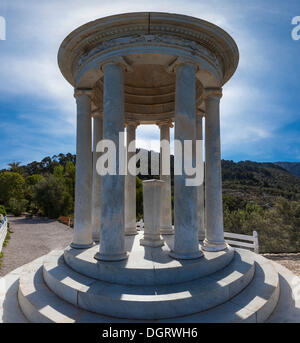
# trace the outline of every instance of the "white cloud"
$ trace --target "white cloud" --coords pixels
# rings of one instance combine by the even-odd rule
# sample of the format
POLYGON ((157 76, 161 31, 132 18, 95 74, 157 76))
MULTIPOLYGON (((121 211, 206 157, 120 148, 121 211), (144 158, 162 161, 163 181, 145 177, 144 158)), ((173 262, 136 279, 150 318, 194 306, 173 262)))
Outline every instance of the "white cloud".
MULTIPOLYGON (((91 0, 87 3, 80 0, 57 1, 15 0, 8 3, 8 39, 0 56, 0 98, 26 95, 47 112, 48 118, 38 117, 25 113, 18 114, 24 121, 24 125, 39 121, 39 132, 44 133, 56 138, 57 151, 64 144, 66 136, 75 135, 75 104, 72 88, 62 76, 57 65, 57 51, 62 40, 75 28, 89 21, 112 14, 136 11, 161 11, 186 14, 205 19, 220 26, 231 34, 238 44, 240 52, 240 63, 236 75, 224 88, 224 95, 222 99, 222 137, 223 151, 228 152, 240 149, 250 151, 245 142, 254 143, 272 137, 278 128, 291 120, 288 114, 282 115, 283 109, 273 100, 272 87, 265 87, 261 84, 255 83, 259 77, 270 72, 272 65, 269 59, 271 52, 264 49, 264 43, 247 24, 249 13, 247 7, 237 2, 233 4, 218 0, 208 2, 188 1, 189 2, 156 0, 149 2, 138 0, 127 2, 123 1, 91 0)), ((148 139, 159 139, 159 131, 150 126, 144 126, 138 129, 138 146, 145 147, 148 139)), ((32 133, 28 127, 24 128, 21 123, 16 123, 18 132, 23 128, 24 137, 32 133)), ((251 7, 252 14, 260 9, 251 7)), ((49 151, 45 146, 44 156, 49 151)), ((30 144, 25 148, 30 152, 30 144)), ((31 148, 36 149, 32 143, 31 148)))

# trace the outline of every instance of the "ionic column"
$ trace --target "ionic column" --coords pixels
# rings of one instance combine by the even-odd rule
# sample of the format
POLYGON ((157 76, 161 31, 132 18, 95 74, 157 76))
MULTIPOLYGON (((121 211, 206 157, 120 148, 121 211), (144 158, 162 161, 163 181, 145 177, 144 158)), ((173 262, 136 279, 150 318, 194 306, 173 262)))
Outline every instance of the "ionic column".
POLYGON ((100 156, 100 153, 96 151, 97 143, 102 139, 103 127, 102 114, 96 113, 93 118, 93 175, 92 198, 92 236, 94 241, 98 243, 100 236, 100 229, 101 207, 101 176, 97 173, 96 166, 97 160, 100 156))
POLYGON ((160 128, 160 180, 164 181, 162 188, 161 210, 160 223, 160 234, 174 234, 174 230, 172 224, 172 214, 171 191, 171 185, 170 162, 170 127, 174 127, 173 126, 171 121, 164 121, 157 123, 160 128))
POLYGON ((91 138, 91 90, 75 90, 75 95, 77 106, 77 122, 76 145, 76 167, 75 190, 74 230, 73 239, 71 246, 73 248, 82 249, 91 247, 93 243, 92 240, 91 212, 92 175, 92 161, 91 138))
MULTIPOLYGON (((201 185, 197 187, 197 215, 199 234, 199 241, 203 241, 205 238, 205 231, 204 210, 204 184, 202 183, 201 185)), ((204 116, 204 112, 200 112, 196 117, 196 139, 199 140, 203 140, 203 128, 202 121, 204 116)))
MULTIPOLYGON (((125 235, 135 235, 138 233, 136 227, 136 176, 131 174, 127 168, 127 175, 125 177, 125 235)), ((136 128, 139 123, 131 121, 127 123, 127 167, 130 159, 131 163, 131 169, 130 167, 131 172, 136 172, 136 161, 134 164, 136 152, 136 142, 135 144, 136 136, 136 128), (131 147, 131 151, 128 151, 129 144, 131 147)))
POLYGON ((107 174, 102 176, 101 205, 101 215, 100 244, 99 251, 95 256, 96 259, 106 261, 117 261, 127 258, 124 245, 124 235, 125 231, 124 226, 124 175, 120 175, 119 170, 121 167, 119 163, 119 151, 123 149, 119 144, 119 133, 124 131, 124 91, 123 68, 120 64, 114 62, 110 62, 103 65, 104 79, 103 108, 103 139, 112 141, 116 148, 116 175, 107 174))
MULTIPOLYGON (((195 259, 204 255, 199 251, 197 216, 197 191, 195 186, 187 186, 186 183, 187 176, 184 169, 183 163, 181 163, 182 171, 182 175, 174 175, 174 215, 175 223, 174 247, 170 255, 177 259, 195 259)), ((185 140, 195 141, 196 129, 196 69, 194 65, 190 63, 178 65, 176 72, 176 85, 175 108, 175 140, 180 141, 182 148, 185 140)), ((177 160, 179 152, 175 144, 175 159, 177 160)), ((187 156, 191 160, 192 156, 187 156)))
POLYGON ((222 195, 221 163, 220 142, 220 121, 219 106, 222 93, 221 89, 206 89, 205 96, 204 95, 206 109, 205 126, 205 182, 205 206, 206 228, 206 237, 204 241, 203 249, 209 251, 218 251, 226 249, 227 245, 224 239, 223 220, 222 195))

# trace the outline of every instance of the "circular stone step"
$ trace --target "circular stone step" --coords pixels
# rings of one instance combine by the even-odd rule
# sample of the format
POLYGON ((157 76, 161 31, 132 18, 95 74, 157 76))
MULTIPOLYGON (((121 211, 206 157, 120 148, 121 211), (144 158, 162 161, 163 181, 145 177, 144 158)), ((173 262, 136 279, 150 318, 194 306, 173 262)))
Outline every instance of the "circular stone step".
MULTIPOLYGON (((168 319, 155 320, 156 323, 209 323, 264 322, 270 315, 276 306, 280 292, 278 272, 274 269, 272 262, 256 254, 252 254, 255 261, 256 269, 253 280, 237 295, 227 302, 206 311, 187 316, 168 319)), ((44 322, 67 323, 123 323, 132 322, 130 323, 153 322, 146 320, 136 320, 122 319, 96 314, 79 308, 65 301, 54 294, 43 281, 42 268, 43 263, 40 258, 25 266, 20 275, 18 295, 19 303, 22 311, 29 321, 39 323, 44 322)), ((42 257, 48 259, 55 254, 51 253, 42 257)), ((55 252, 56 259, 62 252, 59 254, 55 252)))
POLYGON ((164 247, 156 248, 146 247, 140 245, 140 240, 143 236, 143 232, 139 232, 138 235, 125 237, 125 249, 130 252, 127 260, 115 262, 103 262, 95 260, 94 255, 99 251, 99 244, 87 249, 73 249, 69 247, 64 251, 64 257, 65 261, 71 268, 79 273, 89 277, 103 281, 125 285, 133 285, 148 286, 180 283, 200 278, 214 273, 230 264, 234 256, 234 249, 230 247, 224 251, 214 252, 203 252, 204 256, 199 259, 193 260, 175 260, 169 256, 173 243, 173 237, 168 235, 163 236, 165 243, 164 247))
POLYGON ((72 270, 64 263, 62 258, 55 261, 45 262, 43 272, 45 282, 52 291, 61 298, 81 308, 104 315, 117 316, 121 318, 149 320, 178 317, 200 312, 209 309, 227 301, 236 295, 249 284, 253 277, 255 268, 252 254, 236 252, 233 260, 227 267, 213 274, 194 280, 178 284, 168 285, 144 286, 112 284, 86 277, 72 270))

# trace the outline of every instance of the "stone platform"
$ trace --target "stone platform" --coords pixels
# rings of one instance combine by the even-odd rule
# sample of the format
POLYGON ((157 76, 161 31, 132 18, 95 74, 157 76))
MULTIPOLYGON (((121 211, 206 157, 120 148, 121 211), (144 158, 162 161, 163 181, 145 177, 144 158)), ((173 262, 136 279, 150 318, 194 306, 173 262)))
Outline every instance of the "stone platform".
POLYGON ((139 231, 138 235, 130 236, 126 236, 125 241, 125 250, 129 252, 128 259, 122 261, 112 262, 102 262, 94 259, 95 254, 100 249, 98 244, 89 249, 77 249, 67 248, 64 252, 64 259, 67 265, 79 273, 89 277, 103 281, 125 285, 147 286, 179 283, 196 279, 213 273, 227 266, 232 260, 234 256, 234 250, 231 248, 225 251, 215 252, 205 252, 204 257, 199 259, 191 260, 175 260, 168 255, 173 247, 173 242, 174 236, 170 235, 163 235, 165 244, 161 247, 154 248, 140 245, 140 241, 143 237, 143 231, 139 231))
POLYGON ((281 321, 300 321, 300 303, 293 299, 293 288, 299 279, 277 264, 247 250, 230 248, 226 251, 215 253, 205 252, 202 259, 186 262, 172 260, 168 255, 171 245, 171 238, 164 236, 167 242, 163 248, 151 248, 143 247, 138 244, 141 235, 126 237, 127 248, 131 246, 128 262, 97 262, 90 258, 97 251, 98 246, 83 250, 74 250, 68 248, 64 251, 54 251, 12 272, 1 279, 0 310, 3 322, 101 322, 105 323, 132 322, 248 322, 281 321), (165 272, 171 279, 161 277, 165 272), (118 274, 129 277, 112 277, 118 274), (223 258, 223 265, 218 264, 223 258), (193 274, 200 269, 199 274, 193 274))

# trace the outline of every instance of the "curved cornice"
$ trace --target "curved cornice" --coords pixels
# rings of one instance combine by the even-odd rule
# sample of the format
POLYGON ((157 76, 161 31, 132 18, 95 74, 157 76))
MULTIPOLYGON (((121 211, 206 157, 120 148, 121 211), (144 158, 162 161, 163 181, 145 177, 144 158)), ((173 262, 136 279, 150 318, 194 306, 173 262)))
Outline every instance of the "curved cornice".
POLYGON ((154 12, 139 12, 135 13, 129 13, 111 16, 95 20, 84 25, 78 28, 68 35, 62 43, 59 50, 58 57, 58 63, 61 71, 65 78, 74 86, 75 84, 75 73, 78 66, 94 54, 101 53, 101 49, 111 48, 111 45, 118 44, 128 44, 128 37, 133 37, 142 44, 147 44, 147 40, 158 40, 156 44, 167 44, 169 40, 174 44, 180 45, 184 48, 189 48, 197 54, 201 54, 214 61, 222 71, 223 76, 222 85, 232 76, 238 66, 239 55, 237 46, 232 38, 224 30, 213 24, 203 20, 189 16, 174 14, 154 12))

